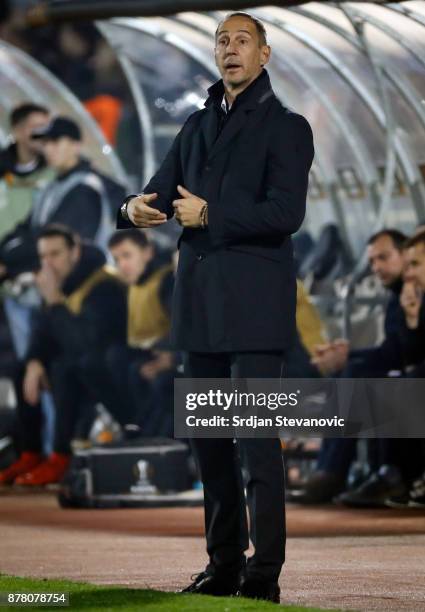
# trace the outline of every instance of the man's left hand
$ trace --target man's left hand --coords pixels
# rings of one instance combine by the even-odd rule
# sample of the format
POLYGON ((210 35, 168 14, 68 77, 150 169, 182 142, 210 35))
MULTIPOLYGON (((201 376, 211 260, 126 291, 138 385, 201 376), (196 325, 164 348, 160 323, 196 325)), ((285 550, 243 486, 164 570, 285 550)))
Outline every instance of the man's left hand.
POLYGON ((182 197, 181 199, 177 199, 173 201, 173 205, 175 212, 175 216, 180 225, 184 227, 191 227, 193 228, 200 227, 200 213, 203 205, 207 203, 205 200, 193 194, 182 186, 178 185, 177 189, 182 197))
POLYGON ((60 289, 60 284, 53 270, 49 266, 44 266, 36 275, 36 284, 43 298, 48 305, 52 305, 60 303, 63 301, 63 295, 60 289))
POLYGON ((174 366, 174 356, 173 352, 160 350, 153 350, 154 358, 144 364, 140 368, 140 375, 144 378, 148 380, 154 380, 159 373, 163 371, 171 370, 174 366))

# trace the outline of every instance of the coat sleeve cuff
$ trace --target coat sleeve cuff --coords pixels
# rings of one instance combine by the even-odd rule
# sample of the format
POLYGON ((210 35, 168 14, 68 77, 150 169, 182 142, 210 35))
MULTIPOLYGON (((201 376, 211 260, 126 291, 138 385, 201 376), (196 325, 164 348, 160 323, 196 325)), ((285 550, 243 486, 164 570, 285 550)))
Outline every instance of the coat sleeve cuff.
POLYGON ((127 196, 120 205, 117 212, 116 225, 117 229, 126 229, 136 227, 131 221, 123 218, 121 211, 121 206, 127 201, 137 196, 136 194, 132 194, 128 196, 127 196))

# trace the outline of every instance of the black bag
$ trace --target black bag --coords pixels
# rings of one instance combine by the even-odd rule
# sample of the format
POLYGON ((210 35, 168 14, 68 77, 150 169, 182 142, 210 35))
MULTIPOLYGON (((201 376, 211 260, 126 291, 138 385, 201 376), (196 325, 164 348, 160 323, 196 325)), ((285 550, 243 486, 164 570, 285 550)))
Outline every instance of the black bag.
POLYGON ((93 447, 89 449, 76 451, 71 462, 70 467, 60 486, 58 500, 61 507, 92 508, 191 505, 198 505, 202 500, 202 492, 191 489, 194 479, 190 469, 190 453, 188 445, 182 442, 165 438, 141 438, 121 443, 93 447))

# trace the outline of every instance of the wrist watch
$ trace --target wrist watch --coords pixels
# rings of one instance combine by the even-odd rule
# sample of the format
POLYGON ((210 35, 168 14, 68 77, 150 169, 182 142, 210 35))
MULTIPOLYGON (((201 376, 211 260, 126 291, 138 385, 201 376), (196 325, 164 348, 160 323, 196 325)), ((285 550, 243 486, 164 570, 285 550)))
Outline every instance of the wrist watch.
POLYGON ((130 200, 139 196, 136 194, 131 194, 125 198, 120 208, 121 217, 125 220, 127 221, 131 221, 128 214, 127 207, 130 200))

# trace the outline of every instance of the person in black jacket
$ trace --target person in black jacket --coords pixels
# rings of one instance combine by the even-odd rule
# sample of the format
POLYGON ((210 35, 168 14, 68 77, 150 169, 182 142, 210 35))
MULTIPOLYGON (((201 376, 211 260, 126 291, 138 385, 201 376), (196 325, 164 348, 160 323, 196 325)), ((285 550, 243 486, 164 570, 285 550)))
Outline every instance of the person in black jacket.
POLYGON ((49 111, 46 107, 32 103, 25 103, 14 107, 10 114, 9 120, 12 133, 13 141, 4 149, 0 151, 0 180, 9 174, 18 177, 28 176, 42 168, 45 167, 46 163, 39 144, 32 137, 33 131, 44 128, 48 122, 49 118, 49 111))
POLYGON ((36 281, 45 304, 37 319, 26 359, 25 371, 18 377, 18 410, 21 454, 18 461, 0 474, 0 483, 14 483, 22 485, 43 485, 57 481, 63 476, 70 459, 70 444, 77 422, 93 404, 102 399, 101 393, 107 393, 109 379, 105 372, 102 359, 109 346, 115 343, 121 344, 125 341, 126 327, 126 301, 125 288, 116 276, 115 270, 106 265, 103 253, 96 247, 82 243, 68 228, 51 224, 41 231, 37 243, 41 265, 36 281), (41 452, 41 433, 42 417, 40 405, 40 393, 47 388, 51 389, 56 409, 54 453, 44 461, 41 452))
MULTIPOLYGON (((401 331, 405 325, 403 311, 400 304, 400 295, 403 284, 405 235, 397 229, 386 228, 372 235, 368 240, 367 253, 370 269, 388 292, 389 298, 386 306, 384 324, 384 339, 378 346, 354 350, 350 350, 349 344, 346 340, 337 341, 320 347, 313 362, 331 375, 339 374, 342 378, 386 377, 390 371, 402 371, 405 365, 401 348, 401 331)), ((323 441, 320 451, 317 469, 304 485, 304 492, 296 499, 305 503, 319 503, 328 502, 345 489, 349 468, 356 455, 356 440, 352 438, 329 439, 323 441)), ((394 456, 394 447, 397 442, 386 439, 369 439, 367 443, 372 482, 372 491, 367 482, 361 484, 362 490, 344 492, 338 498, 338 502, 356 505, 356 499, 359 505, 383 505, 387 493, 398 493, 403 486, 400 476, 392 464, 397 462, 394 456), (367 498, 364 492, 365 485, 368 489, 367 498)))
MULTIPOLYGON (((174 292, 171 337, 174 348, 184 350, 184 376, 196 378, 257 377, 281 377, 284 350, 291 346, 295 335, 296 280, 294 271, 291 235, 299 229, 305 214, 308 176, 314 153, 312 131, 305 118, 285 108, 274 94, 265 66, 271 57, 263 24, 249 14, 234 13, 224 19, 216 30, 215 59, 222 78, 209 89, 205 108, 190 115, 157 172, 139 197, 130 196, 123 205, 118 220, 119 226, 157 227, 174 216, 184 229, 179 240, 179 261, 174 292)), ((284 479, 281 445, 278 439, 238 439, 238 449, 248 474, 246 486, 250 516, 250 535, 256 553, 246 561, 244 551, 249 547, 244 493, 236 447, 229 439, 192 439, 200 466, 204 489, 208 566, 185 591, 218 595, 241 593, 246 596, 279 602, 278 578, 285 558, 284 479)))
MULTIPOLYGON (((425 231, 422 226, 405 244, 406 262, 405 282, 402 290, 400 302, 404 312, 406 324, 402 336, 402 346, 404 361, 409 365, 407 376, 413 378, 425 378, 425 231)), ((392 507, 409 506, 407 507, 425 508, 425 445, 424 440, 404 440, 404 446, 408 448, 406 454, 410 463, 411 485, 405 495, 389 497, 386 504, 392 507)))
POLYGON ((404 359, 408 365, 415 365, 415 369, 409 373, 416 377, 425 377, 425 310, 424 306, 425 284, 425 230, 417 233, 405 243, 406 255, 406 266, 405 281, 401 295, 401 303, 406 323, 402 337, 402 343, 404 359))
POLYGON ((344 375, 348 377, 360 375, 372 377, 386 376, 390 370, 402 370, 404 365, 400 345, 400 330, 404 325, 404 315, 400 303, 400 295, 403 284, 403 275, 404 265, 403 252, 406 236, 398 230, 387 228, 379 231, 369 238, 367 248, 367 255, 371 271, 388 291, 389 298, 386 306, 384 324, 384 339, 382 343, 375 347, 351 350, 347 341, 337 340, 333 343, 319 347, 313 363, 322 367, 323 371, 333 373, 339 370, 344 370, 344 375))

